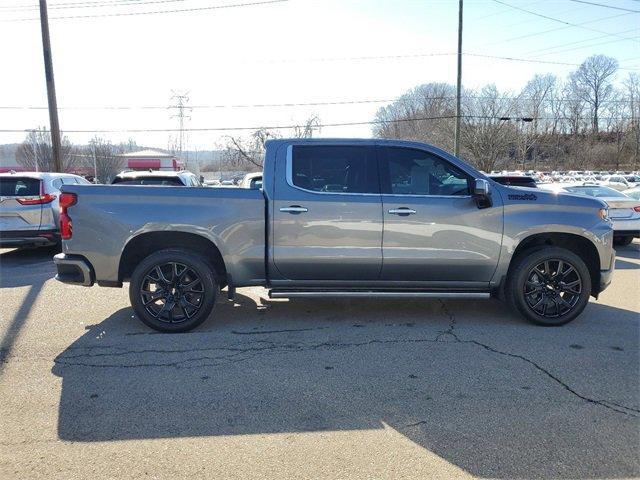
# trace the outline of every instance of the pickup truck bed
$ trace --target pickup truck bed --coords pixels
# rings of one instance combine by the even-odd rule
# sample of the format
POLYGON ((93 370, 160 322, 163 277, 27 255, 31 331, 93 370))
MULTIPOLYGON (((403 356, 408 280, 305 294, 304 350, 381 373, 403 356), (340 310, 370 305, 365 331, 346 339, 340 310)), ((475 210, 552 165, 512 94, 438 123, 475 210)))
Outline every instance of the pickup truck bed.
POLYGON ((158 186, 75 186, 64 189, 77 195, 80 200, 72 207, 74 223, 73 238, 67 242, 65 250, 84 258, 91 264, 97 283, 104 286, 119 286, 130 277, 131 271, 124 265, 132 265, 140 260, 140 252, 147 252, 152 245, 161 244, 189 247, 189 235, 205 246, 209 242, 210 251, 218 250, 228 268, 227 274, 237 281, 236 285, 263 285, 265 280, 265 201, 261 190, 230 188, 189 188, 158 186))

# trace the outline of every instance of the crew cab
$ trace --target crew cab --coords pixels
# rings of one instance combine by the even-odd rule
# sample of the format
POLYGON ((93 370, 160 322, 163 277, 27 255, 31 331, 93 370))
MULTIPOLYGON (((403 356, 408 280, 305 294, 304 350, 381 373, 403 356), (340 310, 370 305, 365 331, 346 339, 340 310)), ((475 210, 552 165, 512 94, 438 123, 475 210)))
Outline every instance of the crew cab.
POLYGON ((613 232, 604 202, 594 198, 500 185, 459 159, 442 150, 424 143, 390 140, 277 139, 266 142, 262 189, 83 186, 64 186, 60 200, 63 253, 56 255, 57 279, 73 285, 119 287, 128 281, 130 300, 137 316, 150 327, 167 333, 190 330, 208 319, 221 288, 232 298, 237 287, 266 286, 271 297, 363 297, 502 298, 529 320, 542 325, 561 325, 578 317, 588 302, 610 284, 614 267, 613 232))

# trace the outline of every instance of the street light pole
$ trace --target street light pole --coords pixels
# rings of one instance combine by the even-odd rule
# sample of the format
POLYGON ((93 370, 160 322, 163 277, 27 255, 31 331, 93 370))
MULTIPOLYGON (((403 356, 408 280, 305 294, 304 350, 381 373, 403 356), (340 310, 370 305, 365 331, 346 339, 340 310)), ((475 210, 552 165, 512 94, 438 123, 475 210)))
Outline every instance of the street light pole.
POLYGON ((44 62, 45 66, 45 72, 48 100, 48 106, 50 121, 50 132, 52 144, 53 170, 57 172, 62 172, 61 155, 61 146, 59 126, 56 96, 50 41, 47 7, 46 0, 39 0, 44 62))
POLYGON ((92 143, 92 148, 94 172, 94 183, 97 179, 97 168, 96 149, 95 142, 92 143))
POLYGON ((458 31, 458 41, 457 64, 457 78, 456 101, 456 119, 454 137, 454 152, 455 156, 459 156, 460 150, 460 134, 461 112, 461 99, 462 77, 462 42, 463 20, 463 0, 459 0, 458 31))

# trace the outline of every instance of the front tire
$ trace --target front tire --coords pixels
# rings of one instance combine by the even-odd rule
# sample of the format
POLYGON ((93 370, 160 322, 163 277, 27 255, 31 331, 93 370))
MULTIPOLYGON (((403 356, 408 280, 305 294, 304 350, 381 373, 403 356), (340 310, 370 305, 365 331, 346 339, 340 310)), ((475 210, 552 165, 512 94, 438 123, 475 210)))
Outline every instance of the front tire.
POLYGON ((570 251, 560 247, 543 247, 525 252, 517 257, 507 279, 506 296, 509 304, 527 319, 536 324, 546 326, 561 326, 573 320, 586 308, 591 291, 591 278, 588 268, 582 259, 570 251))
POLYGON ((207 319, 215 304, 218 288, 215 272, 210 264, 202 257, 192 252, 180 249, 167 249, 151 254, 139 263, 132 274, 129 289, 130 300, 135 313, 142 322, 156 330, 169 333, 185 332, 198 326, 207 319))

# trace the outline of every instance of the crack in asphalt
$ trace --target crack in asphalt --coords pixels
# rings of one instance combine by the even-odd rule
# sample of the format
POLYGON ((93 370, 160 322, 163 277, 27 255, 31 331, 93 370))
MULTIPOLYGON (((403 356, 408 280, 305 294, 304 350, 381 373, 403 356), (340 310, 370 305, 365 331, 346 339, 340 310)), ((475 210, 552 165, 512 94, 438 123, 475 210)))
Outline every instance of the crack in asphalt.
POLYGON ((500 355, 519 359, 529 364, 553 380, 573 395, 582 400, 590 403, 595 404, 619 413, 636 417, 639 416, 624 410, 634 411, 633 408, 618 406, 605 400, 599 400, 588 397, 579 393, 555 375, 534 361, 522 355, 502 351, 477 341, 473 340, 467 340, 462 343, 471 343, 479 346, 489 351, 500 355))
POLYGON ((277 333, 300 332, 304 332, 309 331, 320 330, 330 328, 328 327, 312 327, 314 328, 290 329, 275 330, 251 331, 238 331, 232 330, 231 333, 237 335, 254 335, 267 334, 277 333))
POLYGON ((440 341, 441 338, 447 336, 452 336, 454 339, 454 341, 459 341, 457 337, 454 332, 456 324, 456 320, 455 316, 448 308, 445 303, 442 299, 438 299, 438 301, 444 314, 449 320, 449 325, 447 330, 441 331, 439 335, 436 337, 436 341, 440 341))
MULTIPOLYGON (((292 352, 309 351, 322 349, 333 350, 358 347, 376 344, 419 343, 427 342, 432 343, 437 341, 428 337, 423 339, 381 340, 375 339, 362 342, 343 343, 327 342, 316 344, 303 344, 299 343, 279 344, 272 342, 268 346, 242 348, 234 347, 211 347, 167 350, 155 349, 129 350, 117 352, 85 353, 74 355, 62 355, 53 360, 56 364, 66 366, 78 366, 98 368, 133 368, 156 367, 198 368, 204 365, 188 366, 182 365, 207 360, 228 360, 243 354, 250 354, 251 358, 263 352, 287 353, 292 352), (169 362, 137 363, 133 364, 113 363, 93 363, 72 361, 76 359, 88 359, 102 357, 121 357, 130 355, 149 354, 176 354, 191 353, 217 350, 234 352, 227 355, 210 356, 206 355, 169 362)), ((236 361, 244 361, 249 358, 242 358, 236 361)))
MULTIPOLYGON (((280 343, 265 341, 254 342, 261 345, 242 347, 209 347, 182 349, 157 349, 125 350, 119 347, 110 347, 122 351, 92 353, 92 346, 82 347, 90 352, 73 355, 62 355, 53 360, 56 364, 69 367, 110 368, 148 368, 152 367, 197 368, 243 362, 265 353, 281 354, 325 349, 329 351, 348 348, 356 348, 373 345, 425 343, 471 344, 493 354, 525 362, 580 400, 602 407, 617 413, 635 417, 639 417, 640 409, 605 400, 594 399, 580 393, 546 368, 526 356, 501 350, 473 339, 461 339, 456 332, 456 315, 451 312, 443 301, 439 300, 443 311, 449 321, 448 328, 439 332, 435 338, 413 338, 380 340, 376 339, 359 342, 324 342, 315 344, 293 343, 280 343), (121 357, 144 354, 184 354, 223 351, 230 353, 219 355, 204 355, 173 361, 125 364, 121 363, 91 363, 88 359, 103 357, 121 357), (444 337, 451 337, 451 341, 443 341, 444 337), (82 359, 86 361, 74 361, 82 359)), ((252 332, 243 332, 239 334, 267 334, 317 330, 317 328, 293 329, 252 332)), ((406 427, 417 426, 425 422, 417 422, 406 427)), ((102 346, 94 346, 98 348, 110 348, 102 346)))
MULTIPOLYGON (((534 361, 522 355, 503 351, 497 349, 488 345, 475 340, 461 340, 454 331, 456 324, 456 320, 455 316, 447 307, 444 301, 439 299, 443 312, 448 316, 450 321, 448 330, 441 332, 437 339, 439 339, 443 336, 447 335, 451 336, 459 343, 468 343, 476 345, 490 352, 504 356, 519 359, 529 364, 564 388, 568 392, 586 402, 598 405, 616 412, 637 417, 633 412, 640 413, 640 410, 622 405, 606 400, 599 400, 588 397, 579 393, 551 372, 534 361)), ((416 426, 423 422, 417 422, 416 424, 406 426, 416 426)))

